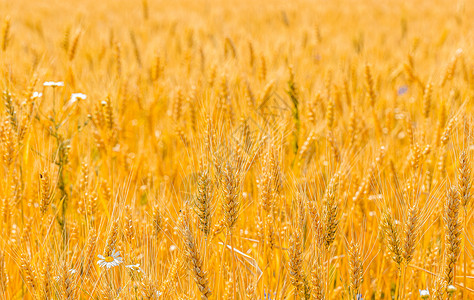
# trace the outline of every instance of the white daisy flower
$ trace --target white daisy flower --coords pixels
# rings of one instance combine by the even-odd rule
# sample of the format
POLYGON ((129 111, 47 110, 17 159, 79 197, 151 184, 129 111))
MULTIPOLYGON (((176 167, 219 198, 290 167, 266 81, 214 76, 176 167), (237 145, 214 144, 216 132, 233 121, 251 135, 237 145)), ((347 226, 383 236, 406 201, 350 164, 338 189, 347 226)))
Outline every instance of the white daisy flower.
POLYGON ((33 92, 32 96, 30 97, 33 99, 42 97, 43 94, 40 92, 35 92, 37 91, 33 92))
POLYGON ((102 256, 103 255, 98 255, 98 258, 100 258, 97 263, 102 267, 106 267, 107 269, 120 265, 123 261, 123 260, 120 256, 120 252, 113 250, 111 255, 106 257, 102 256))
POLYGON ((429 290, 427 289, 425 290, 419 290, 420 294, 420 296, 422 299, 426 299, 429 298, 429 290))
POLYGON ((57 82, 51 81, 48 81, 44 82, 43 86, 56 87, 64 86, 64 82, 57 82))
POLYGON ((137 265, 127 265, 124 267, 131 269, 129 270, 135 271, 142 272, 141 267, 140 269, 140 264, 135 264, 137 265))
POLYGON ((72 105, 80 100, 85 100, 87 97, 88 96, 82 93, 72 93, 70 99, 64 107, 63 110, 65 110, 72 106, 72 105))
POLYGON ((87 98, 87 95, 86 95, 82 93, 73 93, 72 95, 71 93, 70 104, 71 104, 81 99, 84 100, 87 98))

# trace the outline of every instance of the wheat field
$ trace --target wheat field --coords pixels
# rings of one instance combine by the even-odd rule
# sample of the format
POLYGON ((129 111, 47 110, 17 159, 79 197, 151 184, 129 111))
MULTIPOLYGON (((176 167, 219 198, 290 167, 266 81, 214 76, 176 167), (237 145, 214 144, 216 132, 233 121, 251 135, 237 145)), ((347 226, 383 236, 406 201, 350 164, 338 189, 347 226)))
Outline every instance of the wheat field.
POLYGON ((473 1, 423 0, 411 1, 341 0, 327 1, 145 0, 63 1, 1 0, 0 5, 0 93, 0 299, 366 299, 474 299, 474 245, 472 185, 474 117, 474 5, 473 1))

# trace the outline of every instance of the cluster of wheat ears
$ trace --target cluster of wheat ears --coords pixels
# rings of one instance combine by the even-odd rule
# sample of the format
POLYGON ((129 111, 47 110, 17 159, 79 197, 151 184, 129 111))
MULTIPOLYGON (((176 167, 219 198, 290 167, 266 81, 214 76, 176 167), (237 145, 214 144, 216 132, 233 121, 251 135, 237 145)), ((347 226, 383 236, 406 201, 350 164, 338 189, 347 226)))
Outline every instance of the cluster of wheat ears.
POLYGON ((400 0, 270 1, 231 0, 47 1, 0 1, 0 93, 0 299, 263 299, 474 299, 474 244, 472 186, 474 113, 474 6, 468 1, 416 1, 416 5, 400 0))

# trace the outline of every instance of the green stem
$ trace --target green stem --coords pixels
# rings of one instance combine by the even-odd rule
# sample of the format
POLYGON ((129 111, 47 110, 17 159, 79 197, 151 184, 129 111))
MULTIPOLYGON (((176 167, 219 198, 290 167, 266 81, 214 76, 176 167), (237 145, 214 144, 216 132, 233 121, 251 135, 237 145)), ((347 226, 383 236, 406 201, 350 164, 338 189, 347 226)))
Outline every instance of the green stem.
POLYGON ((466 251, 467 233, 467 209, 465 205, 464 208, 464 229, 463 227, 464 235, 463 255, 463 293, 462 291, 463 296, 463 300, 467 300, 467 255, 466 251))
POLYGON ((395 292, 395 296, 394 299, 397 300, 399 299, 399 294, 401 278, 401 270, 400 266, 396 266, 398 267, 397 272, 398 270, 397 275, 397 280, 395 292))
POLYGON ((235 262, 236 259, 235 256, 233 244, 232 231, 230 233, 230 245, 232 249, 232 263, 233 281, 233 285, 232 283, 233 289, 233 299, 236 299, 236 284, 237 284, 235 272, 235 267, 236 269, 235 262))

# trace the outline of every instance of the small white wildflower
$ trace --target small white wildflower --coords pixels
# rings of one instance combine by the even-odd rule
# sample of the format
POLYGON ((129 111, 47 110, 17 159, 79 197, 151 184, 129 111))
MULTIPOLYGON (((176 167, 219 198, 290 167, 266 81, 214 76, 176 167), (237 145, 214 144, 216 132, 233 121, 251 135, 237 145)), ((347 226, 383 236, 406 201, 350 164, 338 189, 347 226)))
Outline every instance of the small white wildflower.
POLYGON ((63 110, 65 110, 69 108, 74 104, 80 100, 85 100, 87 97, 88 96, 82 93, 72 93, 70 99, 64 107, 63 110))
POLYGON ((123 260, 120 256, 120 252, 113 250, 112 253, 112 255, 110 256, 105 257, 101 255, 97 255, 99 256, 97 257, 101 259, 97 262, 101 267, 106 267, 107 269, 120 265, 123 261, 123 260))
POLYGON ((37 91, 33 92, 32 96, 30 97, 33 99, 42 97, 43 94, 40 92, 35 92, 37 91))
POLYGON ((426 299, 429 298, 429 290, 427 289, 425 290, 419 290, 420 296, 422 299, 426 299))
POLYGON ((177 246, 175 245, 171 245, 169 249, 170 252, 174 252, 177 248, 177 246))
POLYGON ((142 272, 141 267, 140 269, 140 264, 135 264, 137 265, 127 265, 124 267, 128 268, 133 271, 142 272))
POLYGON ((48 81, 44 82, 43 86, 56 87, 64 86, 64 82, 57 82, 51 81, 48 81))
POLYGON ((448 293, 451 294, 455 292, 456 291, 456 287, 453 285, 449 285, 446 290, 447 290, 448 293))
POLYGON ((80 99, 85 100, 87 97, 88 96, 82 93, 72 93, 71 96, 70 101, 69 101, 71 104, 79 100, 80 99))

